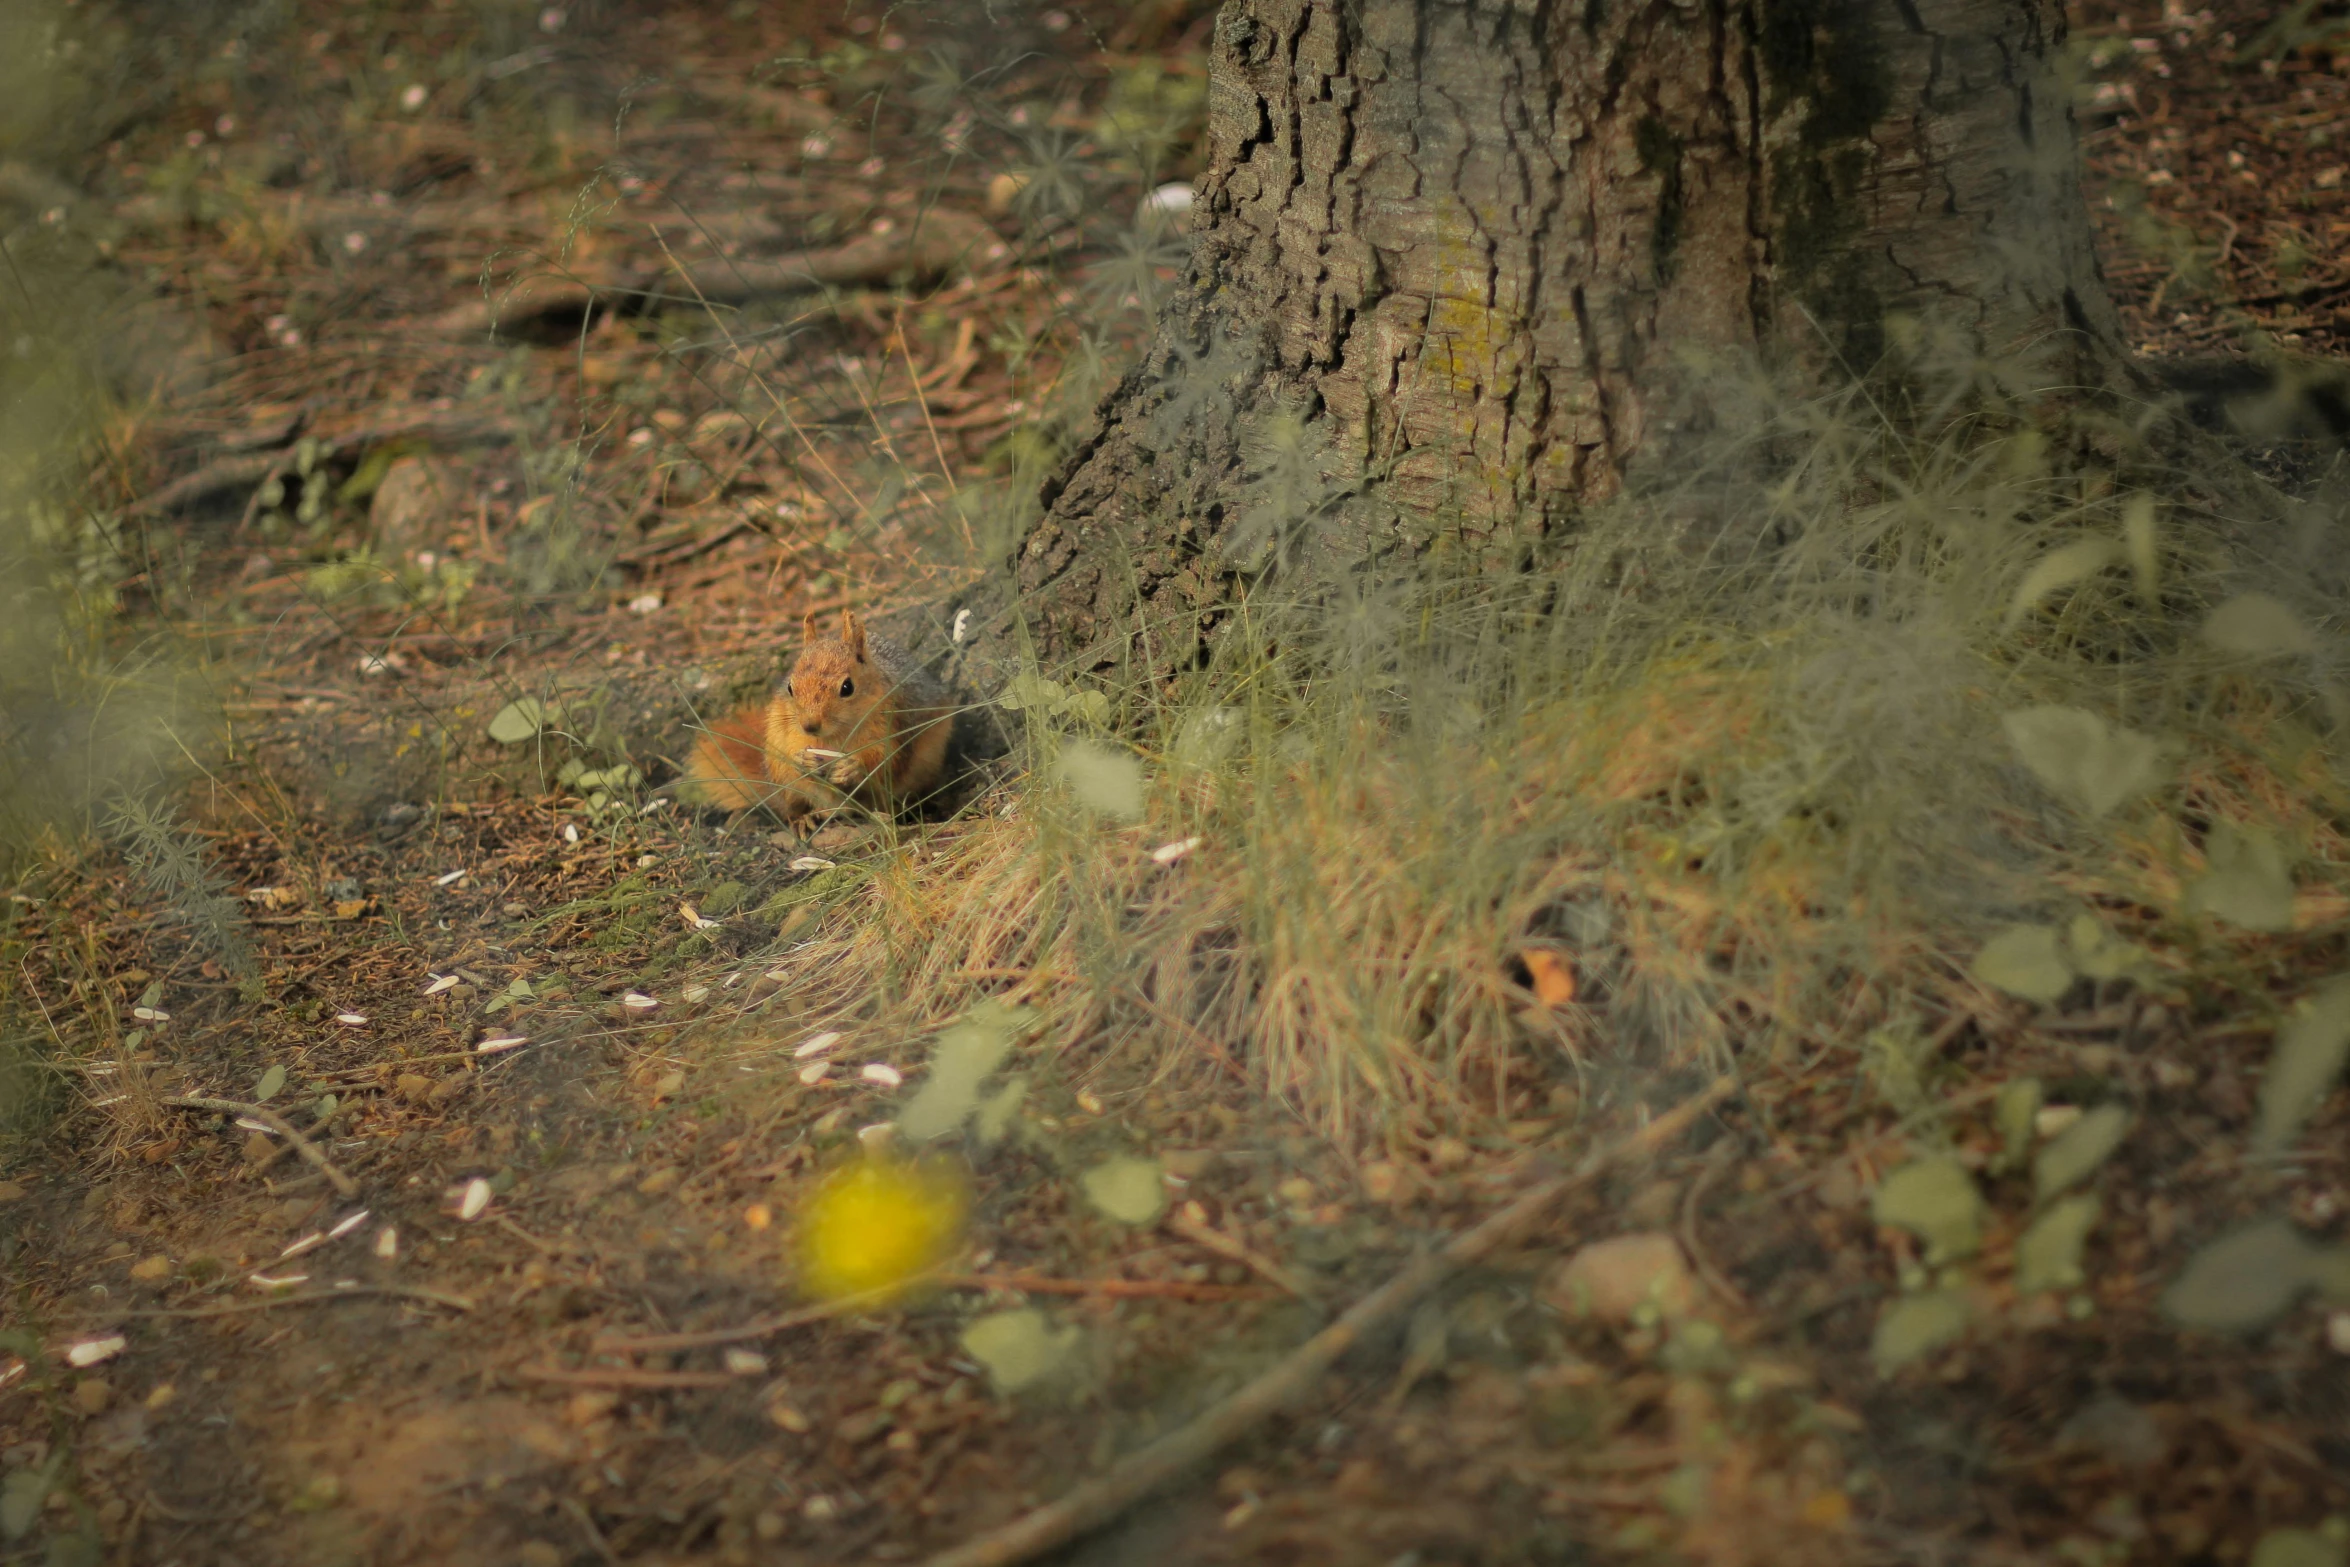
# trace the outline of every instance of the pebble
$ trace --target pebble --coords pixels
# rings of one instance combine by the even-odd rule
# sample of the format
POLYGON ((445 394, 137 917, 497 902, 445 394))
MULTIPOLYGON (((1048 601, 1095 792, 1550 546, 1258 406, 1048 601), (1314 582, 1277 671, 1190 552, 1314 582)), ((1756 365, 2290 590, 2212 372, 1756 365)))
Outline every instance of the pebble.
POLYGON ((1588 1315, 1612 1322, 1627 1322, 1643 1304, 1653 1303, 1667 1316, 1685 1315, 1696 1303, 1696 1285, 1677 1242, 1669 1233, 1645 1232, 1623 1235, 1582 1247, 1560 1270, 1546 1291, 1555 1305, 1570 1315, 1588 1315))

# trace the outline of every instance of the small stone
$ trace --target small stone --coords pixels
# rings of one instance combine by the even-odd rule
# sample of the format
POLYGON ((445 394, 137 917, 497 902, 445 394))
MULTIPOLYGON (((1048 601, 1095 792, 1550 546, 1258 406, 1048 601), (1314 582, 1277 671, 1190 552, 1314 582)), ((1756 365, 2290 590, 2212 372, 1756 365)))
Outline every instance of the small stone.
POLYGON ((620 1402, 619 1394, 608 1391, 597 1390, 574 1393, 566 1407, 566 1419, 574 1426, 584 1427, 593 1424, 611 1414, 620 1402))
POLYGON ((158 1255, 146 1258, 130 1268, 130 1277, 138 1283, 157 1283, 168 1279, 173 1271, 169 1257, 158 1255))
MULTIPOLYGON (((509 918, 521 918, 526 916, 529 911, 528 906, 519 902, 508 902, 502 905, 502 913, 509 918)), ((526 1545, 525 1554, 530 1549, 526 1545)), ((535 1544, 543 1542, 532 1542, 535 1544)))
POLYGON ((402 1099, 415 1104, 423 1104, 428 1100, 434 1090, 434 1080, 420 1073, 409 1072, 398 1075, 394 1082, 394 1091, 402 1099))
POLYGON ((433 1084, 428 1095, 429 1102, 436 1106, 445 1104, 464 1094, 472 1085, 472 1077, 467 1073, 460 1071, 443 1078, 433 1084))
POLYGON ((2048 1105, 2036 1112, 2034 1119, 2034 1131, 2041 1140, 2054 1138, 2082 1118, 2083 1112, 2077 1105, 2048 1105))
POLYGON ((1628 1321, 1643 1304, 1653 1304, 1666 1316, 1681 1316, 1691 1310, 1696 1300, 1695 1283, 1676 1241, 1668 1233, 1649 1232, 1624 1235, 1582 1247, 1564 1266, 1546 1291, 1555 1304, 1570 1314, 1587 1315, 1613 1322, 1628 1321))
POLYGON ((682 1180, 682 1171, 676 1167, 665 1167, 651 1172, 638 1182, 636 1190, 641 1194, 651 1196, 662 1195, 676 1188, 682 1180))
POLYGON ((83 1378, 76 1385, 73 1392, 74 1405, 84 1416, 96 1416, 104 1413, 112 1402, 113 1392, 110 1384, 102 1378, 83 1378))
POLYGON ((276 1157, 280 1150, 277 1144, 265 1133, 253 1132, 248 1137, 243 1147, 243 1158, 249 1164, 256 1166, 265 1165, 276 1157))
POLYGON ((753 1522, 753 1533, 761 1543, 772 1543, 781 1539, 788 1530, 787 1521, 780 1515, 772 1511, 763 1511, 756 1516, 753 1522))

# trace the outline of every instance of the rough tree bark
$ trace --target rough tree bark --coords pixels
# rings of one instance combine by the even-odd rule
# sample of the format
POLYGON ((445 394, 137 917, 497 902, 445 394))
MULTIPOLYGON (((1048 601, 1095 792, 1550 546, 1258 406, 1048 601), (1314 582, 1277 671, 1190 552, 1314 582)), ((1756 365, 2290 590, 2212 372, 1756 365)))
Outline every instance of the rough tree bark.
POLYGON ((1144 629, 1176 659, 1211 625, 1240 574, 1334 564, 1422 546, 1441 529, 1483 535, 1549 527, 1621 487, 1633 457, 1664 442, 1662 388, 1685 347, 1751 352, 1784 365, 1871 367, 1897 313, 1954 322, 1986 352, 2037 354, 2050 384, 2108 384, 2124 360, 2118 324, 2096 271, 2071 111, 2055 70, 2064 28, 2059 0, 1229 0, 1213 31, 1208 168, 1197 192, 1193 265, 1149 352, 1102 405, 1094 429, 1045 490, 1046 513, 1017 551, 1017 583, 1046 651, 1115 661, 1144 629))

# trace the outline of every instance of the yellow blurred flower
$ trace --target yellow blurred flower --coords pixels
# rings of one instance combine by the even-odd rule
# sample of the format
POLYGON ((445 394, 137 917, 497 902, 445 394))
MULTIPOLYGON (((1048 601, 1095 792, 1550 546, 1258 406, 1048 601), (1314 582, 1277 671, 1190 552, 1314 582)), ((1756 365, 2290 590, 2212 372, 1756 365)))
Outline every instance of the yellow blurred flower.
POLYGON ((798 1239, 802 1284, 809 1294, 824 1300, 903 1288, 942 1263, 958 1243, 968 1207, 968 1191, 959 1171, 945 1161, 908 1162, 887 1154, 868 1155, 826 1177, 801 1212, 798 1239))

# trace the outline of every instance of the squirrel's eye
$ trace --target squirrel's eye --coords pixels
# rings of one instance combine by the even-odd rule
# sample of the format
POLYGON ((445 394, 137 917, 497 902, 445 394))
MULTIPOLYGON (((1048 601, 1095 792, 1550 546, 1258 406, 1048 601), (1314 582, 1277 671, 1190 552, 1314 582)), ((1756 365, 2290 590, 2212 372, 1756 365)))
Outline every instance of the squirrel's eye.
POLYGON ((844 678, 839 688, 839 695, 843 698, 848 698, 854 695, 854 683, 853 678, 844 678))

